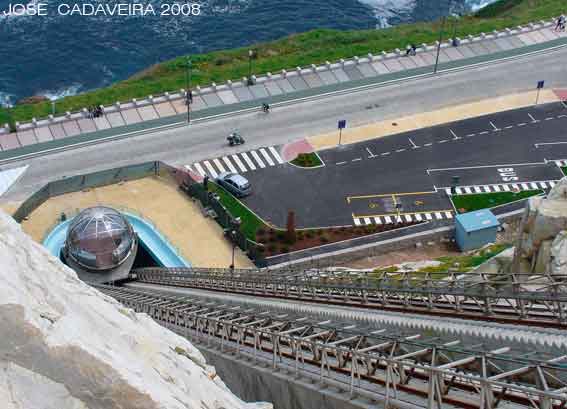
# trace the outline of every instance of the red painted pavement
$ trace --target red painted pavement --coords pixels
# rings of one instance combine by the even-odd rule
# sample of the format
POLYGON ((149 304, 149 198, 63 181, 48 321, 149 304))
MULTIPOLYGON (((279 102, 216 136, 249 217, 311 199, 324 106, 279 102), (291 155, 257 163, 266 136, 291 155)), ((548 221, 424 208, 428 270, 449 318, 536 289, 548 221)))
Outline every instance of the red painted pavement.
POLYGON ((554 89, 553 91, 556 95, 561 101, 567 101, 567 89, 554 89))
POLYGON ((284 145, 281 150, 281 156, 284 161, 288 162, 294 159, 301 153, 310 153, 314 151, 314 148, 304 139, 284 145))

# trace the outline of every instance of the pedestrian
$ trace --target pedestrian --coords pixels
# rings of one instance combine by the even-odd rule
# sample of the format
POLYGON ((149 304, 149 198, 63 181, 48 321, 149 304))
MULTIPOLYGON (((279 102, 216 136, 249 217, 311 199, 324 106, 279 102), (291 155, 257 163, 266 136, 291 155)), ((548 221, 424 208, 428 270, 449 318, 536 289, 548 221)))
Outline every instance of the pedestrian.
POLYGON ((563 31, 565 28, 565 17, 566 16, 562 15, 557 19, 555 30, 556 31, 563 31))
POLYGON ((416 46, 414 44, 410 44, 412 45, 409 45, 406 51, 406 56, 411 56, 409 55, 415 56, 416 54, 416 46))

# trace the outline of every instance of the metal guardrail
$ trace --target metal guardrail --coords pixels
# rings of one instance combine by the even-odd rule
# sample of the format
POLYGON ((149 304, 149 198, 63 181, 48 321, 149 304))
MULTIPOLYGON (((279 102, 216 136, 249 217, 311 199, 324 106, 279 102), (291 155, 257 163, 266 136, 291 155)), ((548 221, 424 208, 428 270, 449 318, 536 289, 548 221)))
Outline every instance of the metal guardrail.
POLYGON ((267 311, 151 292, 95 284, 96 288, 136 311, 146 313, 160 323, 195 342, 218 348, 220 352, 250 362, 267 364, 275 371, 286 370, 298 377, 305 377, 350 393, 349 397, 361 396, 383 403, 386 408, 432 408, 453 407, 492 409, 499 407, 517 408, 564 409, 567 404, 567 355, 553 356, 537 350, 528 354, 505 347, 487 351, 479 347, 459 348, 460 340, 443 340, 422 334, 391 334, 384 329, 370 332, 357 331, 354 325, 334 325, 329 321, 318 321, 312 317, 283 315, 267 311))
POLYGON ((184 268, 146 268, 133 271, 130 277, 142 282, 163 285, 197 288, 267 297, 274 297, 315 302, 436 315, 561 328, 567 328, 567 278, 563 276, 525 274, 441 273, 396 273, 328 272, 308 271, 300 273, 296 271, 278 272, 259 270, 239 270, 184 268))

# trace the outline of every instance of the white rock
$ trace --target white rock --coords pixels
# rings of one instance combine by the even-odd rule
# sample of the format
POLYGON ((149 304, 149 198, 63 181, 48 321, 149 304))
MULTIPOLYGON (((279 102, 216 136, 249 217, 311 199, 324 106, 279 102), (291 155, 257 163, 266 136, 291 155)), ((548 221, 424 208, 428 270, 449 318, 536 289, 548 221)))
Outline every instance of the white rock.
POLYGON ((0 399, 2 408, 15 409, 33 408, 52 409, 212 409, 272 408, 271 404, 261 403, 245 404, 229 391, 197 349, 185 339, 160 326, 145 314, 137 314, 80 281, 74 272, 48 253, 46 249, 31 240, 9 216, 0 211, 0 269, 2 276, 0 284, 0 399))
POLYGON ((562 231, 555 239, 552 244, 551 249, 551 253, 550 264, 548 270, 551 274, 563 275, 567 275, 567 231, 562 231))

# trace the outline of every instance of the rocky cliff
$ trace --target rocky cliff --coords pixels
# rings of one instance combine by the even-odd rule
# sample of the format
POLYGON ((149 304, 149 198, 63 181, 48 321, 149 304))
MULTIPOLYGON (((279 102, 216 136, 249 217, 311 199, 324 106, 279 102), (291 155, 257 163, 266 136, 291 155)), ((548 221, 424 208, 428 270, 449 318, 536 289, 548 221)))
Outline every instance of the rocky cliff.
POLYGON ((540 274, 544 273, 567 276, 567 177, 556 184, 546 197, 532 197, 527 201, 520 225, 518 239, 515 247, 505 251, 478 267, 475 271, 491 273, 529 273, 540 274))
POLYGON ((511 267, 517 272, 524 273, 546 273, 562 275, 567 275, 567 178, 563 178, 559 183, 555 185, 546 197, 535 197, 528 199, 520 227, 519 238, 515 249, 513 262, 511 267))
POLYGON ((230 409, 270 409, 272 404, 260 403, 244 403, 229 391, 200 353, 191 343, 160 326, 144 314, 137 314, 80 281, 74 272, 48 253, 44 248, 31 240, 10 217, 0 211, 0 344, 0 406, 4 409, 230 409))

